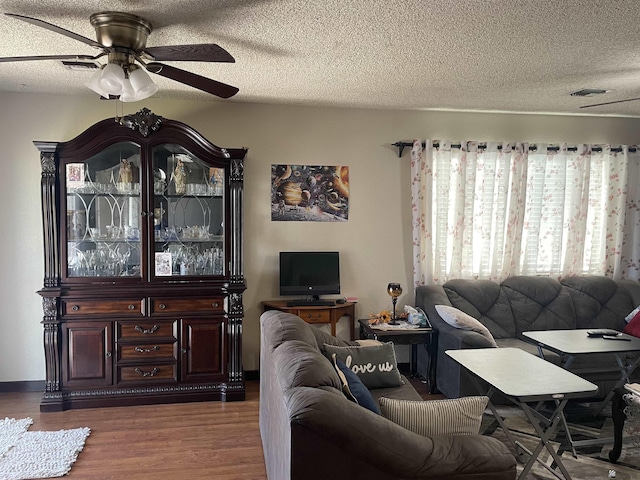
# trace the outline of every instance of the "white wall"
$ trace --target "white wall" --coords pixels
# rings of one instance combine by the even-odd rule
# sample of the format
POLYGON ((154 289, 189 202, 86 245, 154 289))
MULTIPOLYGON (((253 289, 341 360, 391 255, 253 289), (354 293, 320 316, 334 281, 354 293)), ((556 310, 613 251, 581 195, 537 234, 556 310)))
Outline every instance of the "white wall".
MULTIPOLYGON (((157 114, 189 124, 214 143, 223 147, 250 147, 245 163, 245 272, 248 288, 244 298, 245 310, 243 358, 245 370, 258 369, 260 301, 277 298, 277 255, 280 250, 337 250, 341 251, 343 295, 358 296, 357 316, 362 318, 391 304, 385 288, 390 281, 400 282, 405 288, 398 305, 412 303, 411 233, 408 148, 400 160, 390 143, 415 137, 457 140, 555 142, 640 144, 640 119, 407 111, 384 111, 239 104, 231 102, 189 102, 152 99, 141 104, 125 104, 125 113, 132 113, 145 106, 157 114), (270 222, 270 166, 275 163, 345 165, 350 166, 350 219, 344 223, 270 222)), ((39 154, 32 140, 68 141, 95 122, 115 115, 115 103, 86 98, 8 93, 0 93, 0 172, 0 263, 3 269, 0 279, 0 382, 45 379, 41 324, 42 312, 40 298, 35 292, 42 287, 43 265, 39 154)))

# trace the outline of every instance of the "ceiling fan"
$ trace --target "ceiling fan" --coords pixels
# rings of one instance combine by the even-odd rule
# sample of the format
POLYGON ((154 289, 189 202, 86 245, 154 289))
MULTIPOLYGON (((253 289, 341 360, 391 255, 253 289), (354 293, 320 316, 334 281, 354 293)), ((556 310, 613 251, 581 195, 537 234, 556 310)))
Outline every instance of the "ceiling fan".
POLYGON ((600 103, 581 106, 579 107, 582 108, 588 108, 601 106, 613 104, 621 103, 640 100, 640 97, 635 97, 637 98, 633 98, 621 100, 612 101, 600 103))
POLYGON ((90 23, 95 28, 97 41, 88 38, 44 21, 26 16, 8 13, 4 14, 11 17, 46 29, 84 43, 101 51, 96 55, 55 55, 8 57, 0 57, 0 62, 49 60, 74 61, 94 61, 107 55, 107 62, 86 86, 108 98, 119 98, 123 101, 137 101, 152 95, 158 90, 144 70, 168 78, 222 98, 230 98, 238 92, 238 88, 159 62, 160 61, 236 62, 234 58, 224 49, 216 44, 201 44, 146 47, 147 39, 152 30, 152 25, 141 17, 132 14, 120 12, 103 12, 90 15, 90 23))

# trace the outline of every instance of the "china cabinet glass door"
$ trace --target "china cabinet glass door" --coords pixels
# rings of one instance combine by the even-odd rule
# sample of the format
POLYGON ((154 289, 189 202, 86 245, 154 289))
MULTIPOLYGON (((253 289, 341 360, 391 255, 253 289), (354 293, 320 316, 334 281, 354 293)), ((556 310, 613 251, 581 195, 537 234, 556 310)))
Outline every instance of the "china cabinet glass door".
POLYGON ((141 178, 140 147, 130 142, 120 142, 81 162, 68 162, 63 165, 66 206, 66 237, 67 277, 141 277, 141 227, 140 223, 141 201, 141 178))
POLYGON ((224 267, 225 250, 224 239, 224 186, 225 172, 223 168, 212 167, 183 147, 175 144, 163 144, 152 149, 153 168, 153 202, 154 252, 151 271, 156 277, 173 276, 219 276, 225 274, 224 267))

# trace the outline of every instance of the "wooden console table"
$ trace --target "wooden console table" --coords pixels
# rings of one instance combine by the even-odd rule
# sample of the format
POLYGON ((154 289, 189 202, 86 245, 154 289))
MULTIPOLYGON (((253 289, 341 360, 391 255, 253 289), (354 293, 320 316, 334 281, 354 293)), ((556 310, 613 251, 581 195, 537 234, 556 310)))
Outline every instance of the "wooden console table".
POLYGON ((355 303, 351 302, 346 302, 342 304, 336 304, 332 306, 287 306, 287 301, 273 300, 275 301, 262 301, 264 311, 273 310, 277 310, 294 314, 311 324, 324 324, 329 323, 331 326, 331 335, 336 336, 336 322, 343 316, 349 316, 350 336, 350 340, 354 340, 355 303))

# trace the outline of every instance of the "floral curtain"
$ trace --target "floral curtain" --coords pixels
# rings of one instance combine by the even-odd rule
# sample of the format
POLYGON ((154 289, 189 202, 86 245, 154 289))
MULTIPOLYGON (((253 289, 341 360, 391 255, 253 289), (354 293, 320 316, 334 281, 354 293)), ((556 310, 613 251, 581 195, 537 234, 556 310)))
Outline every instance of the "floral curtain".
POLYGON ((629 152, 628 170, 627 175, 627 198, 624 206, 625 212, 625 225, 623 231, 623 239, 622 248, 620 254, 620 262, 621 278, 632 280, 640 281, 640 151, 629 152))
POLYGON ((558 277, 577 274, 606 274, 614 278, 639 278, 640 231, 639 185, 628 185, 627 178, 638 179, 638 155, 630 155, 627 147, 613 149, 607 145, 580 145, 576 147, 526 144, 461 142, 458 146, 449 141, 432 142, 416 140, 411 150, 414 284, 440 284, 452 278, 479 278, 500 281, 512 275, 546 275, 558 277))

